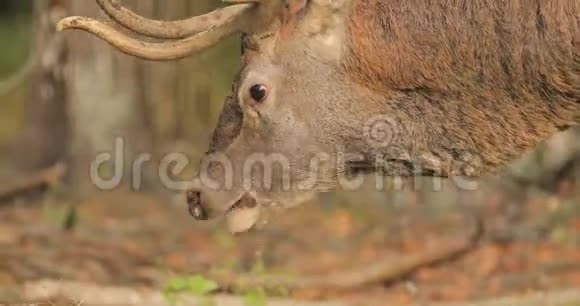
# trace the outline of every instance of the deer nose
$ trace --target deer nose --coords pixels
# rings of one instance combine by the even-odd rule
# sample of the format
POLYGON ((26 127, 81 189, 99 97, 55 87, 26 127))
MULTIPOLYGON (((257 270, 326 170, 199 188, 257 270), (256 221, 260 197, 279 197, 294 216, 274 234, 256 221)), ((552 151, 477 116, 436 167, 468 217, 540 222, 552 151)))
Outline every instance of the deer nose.
POLYGON ((204 200, 200 191, 190 190, 192 191, 188 191, 186 196, 187 198, 188 209, 191 216, 197 220, 204 221, 209 220, 210 216, 210 209, 203 205, 207 205, 207 201, 204 200))

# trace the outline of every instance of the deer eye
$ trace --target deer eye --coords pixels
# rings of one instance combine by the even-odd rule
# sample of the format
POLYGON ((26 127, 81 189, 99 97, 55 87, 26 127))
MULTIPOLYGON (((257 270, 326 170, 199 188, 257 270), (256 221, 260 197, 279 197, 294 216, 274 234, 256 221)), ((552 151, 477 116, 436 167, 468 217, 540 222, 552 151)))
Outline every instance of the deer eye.
POLYGON ((250 89, 250 96, 254 101, 259 103, 263 102, 266 98, 268 94, 268 89, 265 85, 261 84, 256 84, 258 85, 253 85, 250 89))

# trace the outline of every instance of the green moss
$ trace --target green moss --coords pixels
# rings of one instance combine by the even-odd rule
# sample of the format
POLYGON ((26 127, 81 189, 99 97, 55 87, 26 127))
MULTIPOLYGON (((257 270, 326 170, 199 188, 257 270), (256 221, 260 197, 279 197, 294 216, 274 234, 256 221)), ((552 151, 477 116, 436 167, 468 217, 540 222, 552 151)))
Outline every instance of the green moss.
POLYGON ((195 276, 182 277, 171 279, 162 292, 166 300, 170 305, 174 305, 178 302, 176 297, 180 293, 188 293, 201 298, 203 306, 208 306, 213 305, 212 300, 209 296, 209 294, 220 288, 217 283, 200 275, 193 275, 195 276))

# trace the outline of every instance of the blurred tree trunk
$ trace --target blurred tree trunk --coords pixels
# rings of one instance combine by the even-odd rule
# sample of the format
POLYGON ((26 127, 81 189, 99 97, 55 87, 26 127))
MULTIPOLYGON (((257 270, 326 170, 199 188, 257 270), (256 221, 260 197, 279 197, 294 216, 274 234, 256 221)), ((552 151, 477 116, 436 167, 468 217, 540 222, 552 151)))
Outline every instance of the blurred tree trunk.
POLYGON ((66 82, 64 68, 68 58, 68 52, 63 40, 55 34, 56 21, 64 15, 63 1, 51 0, 40 0, 34 2, 34 36, 30 62, 34 62, 35 68, 32 74, 28 93, 24 107, 24 120, 25 124, 21 141, 19 159, 22 167, 28 170, 47 167, 64 158, 68 145, 68 122, 66 112, 67 105, 66 82))
MULTIPOLYGON (((94 186, 94 182, 89 175, 89 167, 100 153, 107 152, 114 155, 111 162, 100 175, 104 179, 114 176, 116 167, 122 167, 117 163, 113 164, 115 151, 121 149, 115 142, 122 139, 123 145, 123 160, 125 164, 123 168, 123 183, 127 184, 130 177, 126 175, 131 166, 130 162, 136 158, 138 154, 151 152, 151 129, 147 122, 146 110, 144 106, 148 104, 146 92, 147 85, 144 81, 144 62, 129 56, 122 54, 107 44, 86 33, 67 33, 69 41, 70 55, 68 66, 69 77, 68 82, 69 111, 71 124, 70 150, 71 180, 81 193, 94 186)), ((94 1, 67 0, 70 15, 76 15, 105 18, 94 1)), ((132 0, 122 2, 141 14, 151 16, 153 0, 132 0)))
MULTIPOLYGON (((99 167, 101 178, 105 180, 114 176, 121 165, 114 163, 115 150, 123 149, 124 173, 121 185, 132 184, 132 163, 143 154, 150 154, 154 161, 149 163, 149 172, 140 177, 146 183, 152 181, 157 171, 153 167, 155 159, 165 152, 185 152, 189 154, 193 165, 204 151, 210 133, 222 104, 224 95, 228 92, 238 62, 239 40, 235 38, 215 49, 181 61, 164 63, 143 61, 123 54, 104 42, 84 32, 54 33, 55 22, 64 15, 79 15, 107 19, 93 0, 46 0, 34 2, 36 6, 45 1, 50 9, 37 9, 36 49, 40 51, 40 64, 34 76, 26 109, 26 147, 31 160, 25 163, 36 168, 49 165, 65 158, 69 167, 69 184, 81 194, 95 190, 94 179, 89 176, 91 164, 104 152, 112 155, 110 161, 99 167), (123 141, 122 149, 117 143, 118 139, 123 141)), ((218 4, 212 0, 123 0, 124 5, 142 15, 160 19, 179 19, 209 11, 218 4)))
MULTIPOLYGON (((205 144, 207 137, 197 137, 210 133, 199 127, 199 123, 208 120, 209 114, 207 106, 210 102, 207 83, 212 77, 199 81, 200 70, 192 69, 191 63, 197 59, 187 59, 177 62, 161 63, 144 61, 122 54, 107 44, 86 33, 78 32, 70 35, 69 87, 71 130, 71 164, 73 168, 71 181, 83 185, 93 182, 86 180, 89 165, 100 152, 114 152, 115 139, 124 139, 125 170, 132 170, 132 162, 136 160, 140 153, 152 154, 153 160, 149 165, 149 172, 145 172, 142 178, 146 185, 154 179, 157 169, 153 167, 155 158, 168 151, 189 151, 190 147, 176 149, 173 144, 182 139, 193 138, 205 144), (197 105, 202 105, 206 112, 198 111, 197 105), (191 120, 198 126, 186 125, 191 120), (191 116, 191 109, 195 110, 196 115, 191 116)), ((142 15, 160 19, 179 19, 209 11, 216 5, 212 0, 174 0, 170 1, 158 0, 125 0, 122 4, 142 15)), ((70 14, 106 18, 93 1, 68 0, 70 14)), ((132 177, 125 175, 124 183, 131 183, 132 177)), ((114 168, 107 173, 103 173, 105 177, 113 174, 114 168)), ((206 62, 204 68, 211 71, 210 65, 206 62)))
MULTIPOLYGON (((147 95, 151 98, 151 121, 155 131, 155 140, 158 156, 162 157, 166 153, 184 152, 190 160, 189 167, 178 176, 182 178, 191 178, 200 159, 206 151, 210 136, 222 107, 225 96, 231 92, 231 82, 238 68, 240 56, 240 38, 235 36, 219 44, 214 48, 177 62, 167 63, 147 63, 146 68, 147 95)), ((172 20, 185 18, 206 13, 219 5, 219 1, 211 0, 176 0, 172 1, 156 0, 154 11, 152 16, 157 19, 172 20)), ((182 199, 178 194, 177 200, 181 203, 182 199)))
MULTIPOLYGON (((219 62, 225 59, 215 58, 220 55, 220 50, 225 50, 223 45, 210 51, 169 64, 150 63, 147 67, 147 80, 150 84, 150 94, 157 103, 152 105, 154 115, 152 119, 156 128, 156 135, 162 151, 176 143, 186 140, 195 146, 204 145, 206 141, 205 136, 213 125, 209 122, 214 115, 211 110, 212 104, 217 104, 221 110, 222 95, 225 91, 220 87, 224 84, 229 85, 229 77, 224 81, 224 76, 234 76, 233 71, 228 71, 220 68, 219 62), (212 97, 212 93, 219 92, 218 97, 212 97), (215 79, 212 74, 221 76, 215 79)), ((215 8, 217 1, 205 0, 190 1, 186 0, 163 1, 156 0, 153 17, 160 19, 182 19, 207 12, 215 8)))

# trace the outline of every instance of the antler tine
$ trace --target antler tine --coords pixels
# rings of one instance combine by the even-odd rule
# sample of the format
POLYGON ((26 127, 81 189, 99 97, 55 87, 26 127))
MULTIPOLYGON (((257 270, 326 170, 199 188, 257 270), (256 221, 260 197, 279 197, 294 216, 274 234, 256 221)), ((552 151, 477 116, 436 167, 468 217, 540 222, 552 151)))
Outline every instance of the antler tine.
MULTIPOLYGON (((155 38, 166 39, 175 39, 184 38, 212 28, 232 21, 232 19, 239 17, 240 9, 234 5, 216 10, 207 14, 193 17, 187 19, 172 21, 165 21, 146 18, 137 14, 123 6, 115 0, 95 0, 98 4, 107 15, 120 24, 130 30, 143 35, 155 38)), ((250 4, 258 3, 259 0, 244 0, 243 3, 250 4)), ((238 0, 238 4, 243 1, 238 0)))
MULTIPOLYGON (((216 28, 203 32, 197 34, 184 39, 157 43, 144 42, 127 36, 116 30, 112 27, 102 22, 90 18, 77 16, 66 18, 60 21, 57 26, 59 31, 71 29, 77 29, 86 31, 104 40, 128 55, 139 57, 143 59, 159 61, 166 61, 180 59, 206 49, 216 44, 223 39, 239 30, 239 25, 235 22, 231 22, 216 28)), ((239 7, 241 13, 252 6, 239 7)))
POLYGON ((169 29, 173 25, 169 22, 157 21, 144 18, 121 8, 115 0, 96 0, 106 8, 108 13, 116 12, 113 18, 135 32, 155 37, 180 37, 188 31, 196 34, 180 39, 156 43, 148 42, 129 37, 110 26, 102 22, 89 18, 76 16, 63 19, 56 25, 59 31, 71 29, 77 29, 86 31, 106 41, 123 52, 127 54, 150 60, 162 61, 180 59, 213 46, 225 38, 237 32, 250 32, 259 31, 263 27, 269 26, 278 15, 282 6, 282 0, 225 0, 225 2, 238 3, 217 10, 207 15, 192 18, 187 21, 176 21, 176 23, 183 22, 175 29, 169 29), (211 23, 208 16, 215 17, 211 23), (186 29, 185 25, 189 23, 190 27, 186 29))

